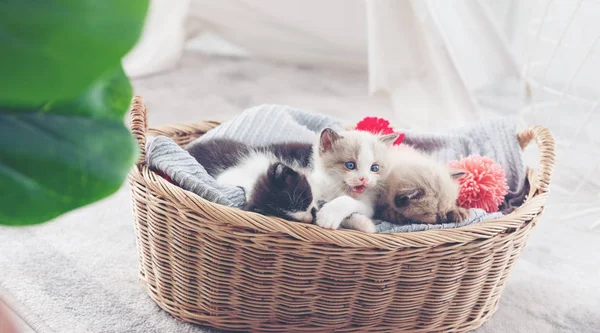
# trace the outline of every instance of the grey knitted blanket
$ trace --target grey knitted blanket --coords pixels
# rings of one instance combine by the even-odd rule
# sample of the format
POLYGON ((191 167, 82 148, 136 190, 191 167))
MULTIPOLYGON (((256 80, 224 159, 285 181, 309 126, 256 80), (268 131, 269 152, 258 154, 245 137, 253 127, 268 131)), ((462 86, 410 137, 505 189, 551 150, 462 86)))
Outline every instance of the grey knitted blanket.
MULTIPOLYGON (((473 154, 488 156, 498 162, 505 169, 509 188, 508 203, 513 198, 522 199, 525 188, 526 171, 519 144, 516 135, 516 121, 511 118, 497 118, 465 128, 453 130, 443 134, 431 134, 406 131, 404 142, 430 153, 443 163, 473 154)), ((196 140, 206 140, 216 138, 228 138, 254 145, 262 145, 285 142, 301 142, 312 143, 323 128, 328 127, 338 130, 343 130, 343 124, 340 120, 282 105, 260 105, 244 111, 237 117, 220 125, 196 140)), ((195 159, 166 136, 147 139, 147 148, 146 161, 150 168, 161 172, 169 176, 173 182, 185 189, 191 191, 208 200, 221 204, 238 208, 244 206, 244 193, 240 188, 223 186, 217 183, 195 159)), ((487 214, 483 210, 471 209, 469 218, 464 222, 432 225, 420 224, 399 225, 383 221, 376 221, 377 231, 383 233, 420 231, 425 230, 454 228, 482 221, 498 218, 502 213, 487 214)), ((515 205, 519 206, 522 200, 513 200, 515 205)))
POLYGON ((146 162, 151 169, 159 171, 168 176, 175 184, 208 200, 219 204, 237 208, 242 208, 245 202, 245 195, 243 190, 239 187, 225 186, 220 184, 212 177, 205 170, 190 154, 179 146, 170 138, 163 136, 149 137, 146 144, 146 162))

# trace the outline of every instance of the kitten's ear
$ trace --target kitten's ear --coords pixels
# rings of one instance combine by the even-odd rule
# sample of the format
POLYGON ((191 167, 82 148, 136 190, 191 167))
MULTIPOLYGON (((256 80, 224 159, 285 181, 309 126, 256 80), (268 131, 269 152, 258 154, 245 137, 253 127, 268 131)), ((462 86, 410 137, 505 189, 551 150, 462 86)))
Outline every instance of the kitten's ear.
POLYGON ((286 166, 283 164, 279 162, 276 162, 272 167, 272 172, 271 174, 274 179, 279 179, 284 177, 285 175, 285 170, 286 166))
POLYGON ((422 189, 414 189, 406 192, 396 194, 395 198, 394 199, 394 204, 399 208, 405 207, 407 205, 409 200, 414 199, 421 197, 424 193, 422 189))
POLYGON ((401 208, 407 206, 409 198, 407 196, 399 194, 397 194, 394 199, 394 203, 397 208, 401 208))
POLYGON ((417 188, 406 192, 404 192, 404 195, 408 197, 409 199, 413 199, 421 197, 424 193, 423 189, 417 188))
POLYGON ((385 144, 389 146, 392 146, 399 136, 399 134, 395 133, 391 134, 385 135, 379 137, 379 140, 385 144))
POLYGON ((450 169, 449 172, 450 175, 453 180, 457 180, 464 176, 466 173, 466 171, 465 170, 455 169, 450 169))
POLYGON ((284 164, 280 162, 277 162, 271 166, 271 178, 276 179, 284 179, 288 172, 287 170, 289 168, 284 164))
POLYGON ((339 134, 332 129, 330 128, 326 128, 321 132, 320 137, 320 149, 322 152, 326 152, 330 150, 335 142, 341 138, 339 134))
POLYGON ((280 162, 277 162, 271 166, 270 175, 274 185, 282 187, 285 186, 289 176, 292 176, 296 174, 294 170, 280 162))

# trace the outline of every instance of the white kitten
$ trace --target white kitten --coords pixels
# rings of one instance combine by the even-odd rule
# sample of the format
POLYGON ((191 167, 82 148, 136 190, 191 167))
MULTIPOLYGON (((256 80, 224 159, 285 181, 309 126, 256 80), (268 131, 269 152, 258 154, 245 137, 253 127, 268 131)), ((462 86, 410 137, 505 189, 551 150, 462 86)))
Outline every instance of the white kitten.
POLYGON ((381 179, 387 174, 386 159, 390 146, 397 138, 398 134, 393 134, 382 136, 360 131, 347 131, 338 133, 329 128, 322 131, 317 144, 313 146, 312 163, 313 170, 309 177, 315 202, 323 201, 327 202, 316 214, 316 224, 324 228, 337 229, 341 224, 345 227, 374 233, 375 227, 371 220, 373 214, 381 179))

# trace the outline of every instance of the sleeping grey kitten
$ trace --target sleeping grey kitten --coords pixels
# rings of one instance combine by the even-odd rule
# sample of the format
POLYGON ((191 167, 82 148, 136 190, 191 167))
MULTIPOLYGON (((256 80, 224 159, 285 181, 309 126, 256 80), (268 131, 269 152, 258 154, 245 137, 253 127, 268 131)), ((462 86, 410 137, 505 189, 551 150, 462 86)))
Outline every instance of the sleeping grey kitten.
POLYGON ((228 185, 241 187, 245 191, 246 201, 245 210, 257 212, 266 215, 275 216, 294 221, 309 223, 313 221, 316 210, 313 206, 313 195, 306 175, 309 165, 311 148, 310 144, 293 143, 277 144, 261 147, 252 147, 244 143, 228 139, 215 139, 206 141, 193 143, 185 149, 198 161, 217 182, 228 185))
POLYGON ((429 156, 409 146, 403 145, 393 147, 390 151, 391 162, 391 170, 388 176, 382 193, 378 201, 377 217, 390 222, 399 223, 405 223, 418 222, 427 224, 464 221, 468 215, 468 211, 456 205, 459 190, 457 179, 464 175, 464 171, 449 169, 429 156))
POLYGON ((309 175, 309 181, 313 190, 313 196, 316 201, 323 201, 327 203, 316 213, 316 223, 323 228, 336 229, 341 225, 347 228, 355 229, 367 232, 375 232, 375 226, 371 219, 373 215, 381 180, 385 178, 388 171, 387 162, 387 156, 391 145, 398 138, 397 134, 381 136, 361 131, 346 131, 338 133, 328 128, 321 132, 319 139, 313 148, 312 163, 313 170, 309 175))

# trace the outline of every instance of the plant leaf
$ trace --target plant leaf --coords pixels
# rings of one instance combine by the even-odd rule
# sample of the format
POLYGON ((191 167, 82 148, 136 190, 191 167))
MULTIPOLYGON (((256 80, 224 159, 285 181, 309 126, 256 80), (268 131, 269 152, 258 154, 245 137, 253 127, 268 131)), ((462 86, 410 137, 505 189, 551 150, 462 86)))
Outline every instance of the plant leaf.
POLYGON ((92 118, 105 118, 122 121, 129 107, 133 93, 132 87, 128 79, 121 66, 107 73, 103 77, 92 84, 83 94, 71 101, 56 101, 48 103, 42 108, 43 112, 58 114, 86 115, 92 118))
POLYGON ((40 223, 56 217, 65 212, 101 199, 115 192, 121 185, 125 176, 136 159, 136 145, 131 135, 122 122, 109 119, 95 119, 83 116, 27 112, 0 112, 0 224, 15 225, 23 225, 40 223))
POLYGON ((108 196, 119 188, 136 157, 137 147, 130 133, 123 124, 123 119, 132 97, 132 88, 122 69, 119 65, 115 70, 108 72, 104 78, 93 83, 88 90, 72 101, 62 101, 50 102, 38 109, 0 108, 0 224, 21 225, 41 223, 68 211, 108 196))
POLYGON ((148 5, 148 0, 49 0, 42 1, 26 0, 2 0, 0 4, 0 105, 8 107, 36 107, 50 100, 68 100, 80 95, 84 91, 100 76, 109 69, 117 67, 121 59, 133 46, 140 35, 148 5))

